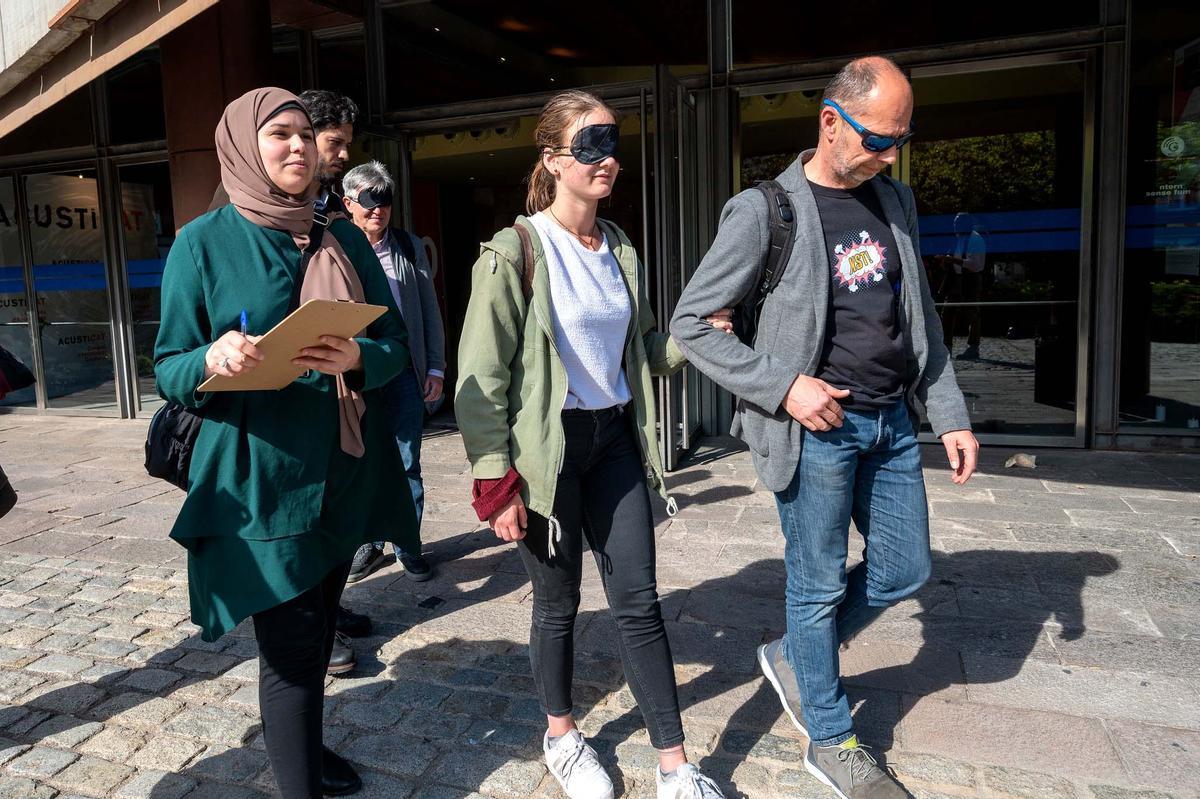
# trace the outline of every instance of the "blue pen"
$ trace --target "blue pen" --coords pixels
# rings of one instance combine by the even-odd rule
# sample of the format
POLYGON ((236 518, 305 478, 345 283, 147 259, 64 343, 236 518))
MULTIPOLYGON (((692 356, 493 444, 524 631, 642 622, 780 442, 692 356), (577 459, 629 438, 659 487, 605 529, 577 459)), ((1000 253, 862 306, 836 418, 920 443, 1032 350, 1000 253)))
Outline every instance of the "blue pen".
POLYGON ((240 318, 240 331, 243 336, 247 335, 248 326, 247 311, 242 308, 240 318))

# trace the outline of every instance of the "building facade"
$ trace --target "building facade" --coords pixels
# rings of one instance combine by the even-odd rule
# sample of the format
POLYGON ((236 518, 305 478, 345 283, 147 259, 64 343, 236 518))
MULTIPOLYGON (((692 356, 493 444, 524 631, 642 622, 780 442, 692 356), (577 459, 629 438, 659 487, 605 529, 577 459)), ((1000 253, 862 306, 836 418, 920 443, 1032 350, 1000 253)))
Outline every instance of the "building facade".
MULTIPOLYGON (((8 58, 0 83, 0 158, 0 345, 32 368, 39 382, 0 401, 10 411, 140 416, 156 408, 152 361, 162 264, 178 227, 205 210, 218 179, 211 133, 224 104, 254 85, 328 88, 351 95, 363 109, 354 157, 381 159, 400 177, 402 222, 423 238, 437 270, 453 362, 478 243, 522 210, 537 110, 555 90, 583 86, 603 96, 622 113, 621 180, 602 212, 622 226, 643 251, 661 324, 716 231, 721 206, 734 193, 776 174, 814 141, 821 88, 846 59, 885 52, 910 71, 916 96, 915 137, 892 171, 914 187, 920 208, 923 256, 974 424, 984 444, 1175 449, 1200 447, 1200 4, 1165 0, 1011 0, 1001 12, 940 0, 916 5, 861 1, 852 9, 750 0, 611 0, 577 8, 539 3, 494 4, 464 0, 236 0, 147 3, 94 3, 91 33, 44 56, 48 73, 88 36, 111 44, 111 53, 58 65, 64 89, 60 100, 28 87, 40 74, 8 58)), ((702 435, 726 432, 733 398, 690 369, 660 386, 661 445, 672 464, 702 435)), ((0 10, 7 51, 9 22, 17 1, 0 10)))

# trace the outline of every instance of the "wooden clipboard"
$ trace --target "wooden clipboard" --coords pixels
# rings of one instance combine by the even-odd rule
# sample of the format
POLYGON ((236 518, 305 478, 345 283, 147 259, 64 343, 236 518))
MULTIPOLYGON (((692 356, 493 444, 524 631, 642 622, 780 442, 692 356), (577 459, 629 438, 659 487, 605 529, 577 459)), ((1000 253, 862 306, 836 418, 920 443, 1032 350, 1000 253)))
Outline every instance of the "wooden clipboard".
POLYGON ((267 357, 251 371, 231 377, 213 375, 202 383, 197 390, 203 392, 263 390, 276 390, 284 388, 303 374, 307 370, 292 363, 302 349, 320 345, 319 336, 329 335, 345 338, 354 337, 388 310, 384 306, 333 300, 313 299, 306 302, 269 331, 258 341, 257 346, 267 357))

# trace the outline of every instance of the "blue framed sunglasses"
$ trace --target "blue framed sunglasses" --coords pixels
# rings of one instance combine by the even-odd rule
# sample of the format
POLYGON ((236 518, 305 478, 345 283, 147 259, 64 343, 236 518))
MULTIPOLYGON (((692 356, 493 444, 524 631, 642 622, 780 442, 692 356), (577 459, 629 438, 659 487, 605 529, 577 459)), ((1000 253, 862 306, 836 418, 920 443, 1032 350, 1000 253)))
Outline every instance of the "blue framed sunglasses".
POLYGON ((878 134, 867 129, 855 120, 835 101, 831 99, 824 99, 821 104, 831 107, 861 136, 863 145, 866 150, 877 153, 885 152, 893 147, 900 149, 913 137, 914 132, 910 121, 909 131, 898 137, 878 134))

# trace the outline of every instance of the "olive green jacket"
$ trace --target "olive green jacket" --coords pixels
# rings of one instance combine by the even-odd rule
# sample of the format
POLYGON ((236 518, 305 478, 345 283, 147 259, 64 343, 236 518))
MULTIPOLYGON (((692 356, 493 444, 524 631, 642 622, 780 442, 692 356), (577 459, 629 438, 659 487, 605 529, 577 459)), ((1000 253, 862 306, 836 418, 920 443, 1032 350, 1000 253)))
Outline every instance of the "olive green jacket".
MULTIPOLYGON (((549 278, 542 245, 534 227, 524 216, 516 220, 531 232, 535 264, 531 308, 527 308, 522 288, 523 260, 519 236, 513 228, 503 229, 482 246, 472 274, 472 290, 459 347, 459 378, 455 399, 455 412, 475 479, 499 479, 513 466, 524 479, 523 501, 530 510, 548 518, 552 516, 565 443, 561 417, 568 390, 568 377, 554 342, 549 278)), ((653 376, 671 375, 686 364, 685 357, 667 333, 659 332, 648 299, 644 266, 626 235, 612 223, 598 219, 618 262, 630 295, 632 311, 623 364, 631 394, 637 437, 649 486, 667 499, 657 437, 653 376)))

